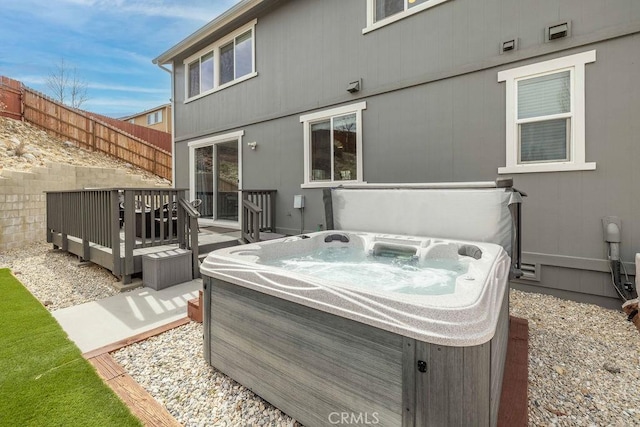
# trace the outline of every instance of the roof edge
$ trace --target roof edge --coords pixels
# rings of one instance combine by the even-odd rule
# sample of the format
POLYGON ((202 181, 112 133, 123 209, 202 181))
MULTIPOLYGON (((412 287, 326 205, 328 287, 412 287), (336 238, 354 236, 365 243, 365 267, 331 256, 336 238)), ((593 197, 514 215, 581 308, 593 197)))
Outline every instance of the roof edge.
POLYGON ((191 47, 200 42, 219 29, 230 22, 240 17, 265 0, 243 0, 238 3, 212 20, 207 24, 196 31, 172 47, 152 60, 152 64, 161 65, 168 64, 176 56, 183 51, 191 47))
POLYGON ((166 103, 161 105, 145 110, 141 112, 117 118, 117 120, 120 120, 125 121, 129 119, 143 115, 154 111, 162 109, 162 108, 171 107, 171 103, 166 103))

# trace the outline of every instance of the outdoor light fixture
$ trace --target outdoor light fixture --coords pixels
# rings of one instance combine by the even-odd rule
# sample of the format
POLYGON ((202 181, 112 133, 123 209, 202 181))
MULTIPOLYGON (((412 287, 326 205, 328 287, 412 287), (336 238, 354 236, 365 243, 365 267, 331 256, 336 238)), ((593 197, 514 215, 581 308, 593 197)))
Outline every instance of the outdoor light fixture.
POLYGON ((255 141, 251 142, 248 142, 247 145, 253 150, 255 150, 257 146, 257 142, 255 141))

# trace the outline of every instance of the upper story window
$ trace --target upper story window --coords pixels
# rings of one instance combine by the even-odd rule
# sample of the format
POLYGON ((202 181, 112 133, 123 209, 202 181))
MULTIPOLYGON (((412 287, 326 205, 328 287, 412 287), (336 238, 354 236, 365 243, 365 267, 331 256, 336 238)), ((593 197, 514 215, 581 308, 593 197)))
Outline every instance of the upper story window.
POLYGON ((404 18, 449 0, 367 0, 367 27, 363 30, 363 34, 404 18))
POLYGON ((186 68, 185 77, 186 98, 185 103, 192 100, 240 82, 257 75, 255 71, 255 25, 257 21, 255 20, 242 27, 188 58, 184 62, 186 68))
POLYGON ((162 110, 160 110, 155 112, 147 114, 147 125, 153 125, 157 123, 161 123, 163 119, 162 118, 162 110))
POLYGON ((585 64, 596 61, 595 50, 526 66, 504 71, 498 73, 498 81, 506 81, 506 166, 499 168, 498 173, 548 172, 579 170, 594 170, 596 165, 585 161, 585 64))
POLYGON ((362 182, 362 110, 366 108, 366 102, 359 103, 300 116, 300 121, 303 125, 304 141, 304 171, 305 175, 303 187, 320 187, 351 182, 362 182))

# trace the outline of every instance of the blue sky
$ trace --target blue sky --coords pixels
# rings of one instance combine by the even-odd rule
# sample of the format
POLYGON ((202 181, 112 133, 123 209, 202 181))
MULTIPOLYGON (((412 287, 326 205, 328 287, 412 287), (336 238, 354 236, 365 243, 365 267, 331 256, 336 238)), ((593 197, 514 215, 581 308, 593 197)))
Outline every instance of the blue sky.
POLYGON ((142 111, 170 101, 170 75, 151 63, 151 60, 235 4, 237 0, 0 0, 0 74, 22 81, 26 86, 47 93, 45 81, 52 69, 63 57, 66 65, 76 68, 78 73, 88 84, 88 100, 81 108, 99 113, 116 117, 142 111))

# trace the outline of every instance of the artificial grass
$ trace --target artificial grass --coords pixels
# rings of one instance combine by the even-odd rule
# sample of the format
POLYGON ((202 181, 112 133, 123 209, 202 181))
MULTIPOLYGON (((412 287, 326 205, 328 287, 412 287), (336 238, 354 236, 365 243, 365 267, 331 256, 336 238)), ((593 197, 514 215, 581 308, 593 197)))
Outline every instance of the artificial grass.
POLYGON ((82 356, 80 351, 67 337, 65 333, 50 314, 11 273, 9 269, 3 268, 0 272, 0 426, 141 426, 140 422, 101 379, 93 368, 82 356))

